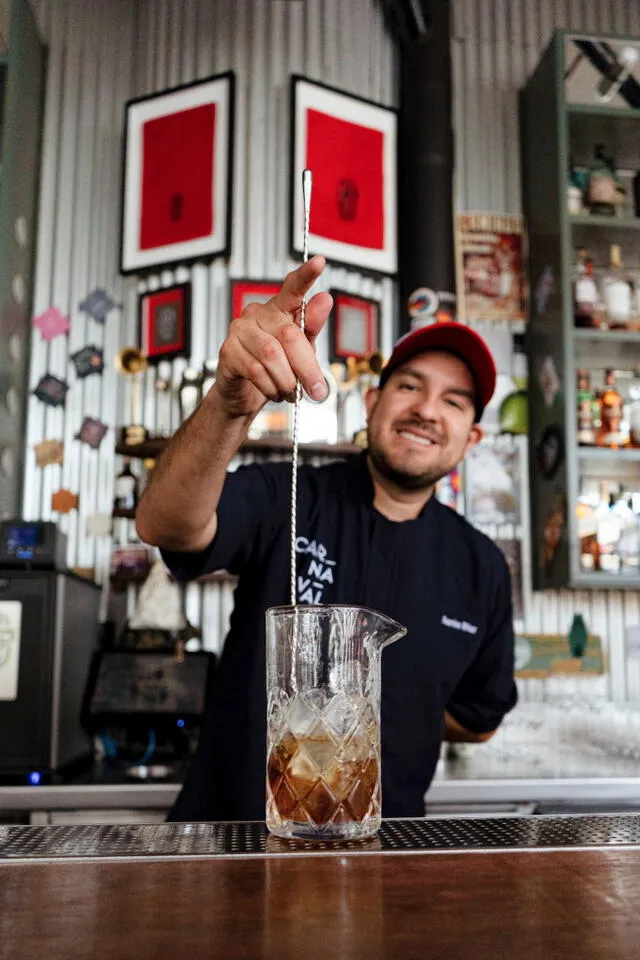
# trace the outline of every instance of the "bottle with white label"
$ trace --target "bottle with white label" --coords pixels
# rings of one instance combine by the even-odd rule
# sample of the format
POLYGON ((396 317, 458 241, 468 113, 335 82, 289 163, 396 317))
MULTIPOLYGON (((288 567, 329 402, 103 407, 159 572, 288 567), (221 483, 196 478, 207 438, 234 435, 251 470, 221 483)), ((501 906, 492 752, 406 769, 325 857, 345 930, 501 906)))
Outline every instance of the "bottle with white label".
POLYGON ((627 417, 629 424, 629 442, 631 447, 640 448, 640 365, 635 365, 633 371, 633 376, 628 388, 627 417))
POLYGON ((621 525, 621 532, 617 551, 620 557, 621 568, 623 572, 637 574, 640 561, 640 548, 639 529, 637 519, 632 507, 631 497, 621 486, 613 509, 620 519, 621 525))
POLYGON ((596 513, 598 550, 600 571, 615 574, 620 573, 621 561, 619 550, 619 543, 622 531, 622 520, 615 510, 615 496, 609 493, 608 484, 603 482, 601 500, 596 513))
POLYGON ((133 511, 136 509, 138 500, 138 482, 136 477, 131 470, 130 458, 125 458, 122 471, 115 477, 114 494, 114 501, 113 505, 114 511, 133 511))
POLYGON ((603 296, 605 307, 607 325, 611 328, 626 329, 630 326, 632 315, 632 287, 628 277, 625 272, 619 245, 612 245, 610 249, 610 263, 609 268, 603 279, 603 296))
POLYGON ((599 326, 598 309, 599 298, 597 285, 594 277, 593 262, 585 248, 577 248, 573 285, 574 313, 574 321, 576 326, 589 328, 599 326))

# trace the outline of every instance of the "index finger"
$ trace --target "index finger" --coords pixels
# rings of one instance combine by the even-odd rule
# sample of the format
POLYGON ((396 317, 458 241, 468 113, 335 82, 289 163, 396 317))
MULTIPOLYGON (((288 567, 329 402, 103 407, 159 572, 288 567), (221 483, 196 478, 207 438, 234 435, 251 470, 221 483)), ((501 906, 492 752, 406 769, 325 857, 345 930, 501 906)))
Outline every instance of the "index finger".
POLYGON ((316 255, 287 275, 279 292, 270 302, 281 311, 293 316, 301 306, 305 295, 324 270, 326 262, 324 256, 316 255))

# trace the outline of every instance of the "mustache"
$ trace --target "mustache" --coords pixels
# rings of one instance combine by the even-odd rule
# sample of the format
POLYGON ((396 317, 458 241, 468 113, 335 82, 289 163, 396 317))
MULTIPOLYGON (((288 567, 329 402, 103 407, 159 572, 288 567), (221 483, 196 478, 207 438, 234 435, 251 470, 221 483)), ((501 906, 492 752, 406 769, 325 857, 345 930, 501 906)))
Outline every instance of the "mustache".
POLYGON ((397 431, 416 429, 421 435, 435 443, 441 443, 444 438, 442 434, 435 430, 432 425, 420 419, 415 417, 410 420, 399 421, 395 426, 397 431))

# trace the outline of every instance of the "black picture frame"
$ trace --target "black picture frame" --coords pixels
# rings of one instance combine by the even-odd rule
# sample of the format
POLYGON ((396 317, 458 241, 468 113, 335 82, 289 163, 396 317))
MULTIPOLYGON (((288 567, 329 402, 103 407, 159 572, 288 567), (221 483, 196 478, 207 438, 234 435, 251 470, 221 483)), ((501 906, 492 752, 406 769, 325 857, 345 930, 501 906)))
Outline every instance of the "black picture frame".
MULTIPOLYGON (((120 274, 144 275, 172 265, 205 262, 228 256, 231 248, 232 221, 235 95, 235 73, 227 71, 190 83, 182 84, 157 93, 128 100, 124 108, 124 136, 121 178, 120 241, 120 274), (143 252, 138 249, 142 220, 143 163, 140 142, 143 123, 212 103, 221 107, 221 127, 215 116, 213 149, 215 158, 211 188, 213 192, 215 217, 220 216, 222 222, 219 227, 212 226, 212 235, 173 243, 161 243, 143 252)), ((177 193, 176 200, 183 199, 177 193)))
POLYGON ((366 359, 373 353, 380 350, 381 336, 381 305, 380 301, 341 289, 333 288, 329 291, 333 299, 333 304, 329 324, 329 350, 330 362, 340 362, 351 356, 358 360, 366 359), (365 337, 365 342, 362 349, 353 349, 353 339, 350 347, 348 340, 344 335, 343 327, 347 320, 345 313, 349 308, 360 311, 362 315, 362 322, 366 324, 365 337))
POLYGON ((138 342, 150 365, 155 365, 166 360, 172 360, 178 357, 189 357, 191 346, 191 283, 183 283, 144 292, 138 295, 138 342), (167 329, 161 336, 154 335, 158 324, 164 322, 167 329), (173 316, 158 317, 159 311, 167 312, 167 308, 173 309, 173 316))

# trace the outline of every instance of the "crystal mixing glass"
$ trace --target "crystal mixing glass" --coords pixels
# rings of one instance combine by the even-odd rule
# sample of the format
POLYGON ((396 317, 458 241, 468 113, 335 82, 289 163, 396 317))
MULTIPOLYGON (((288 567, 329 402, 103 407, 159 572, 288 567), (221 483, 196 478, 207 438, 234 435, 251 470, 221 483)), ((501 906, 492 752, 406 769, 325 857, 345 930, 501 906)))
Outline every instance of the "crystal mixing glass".
POLYGON ((268 726, 267 735, 267 828, 274 834, 283 838, 360 839, 376 834, 381 822, 380 749, 380 658, 383 647, 407 633, 400 624, 374 611, 351 605, 301 605, 270 608, 266 613, 268 726))

